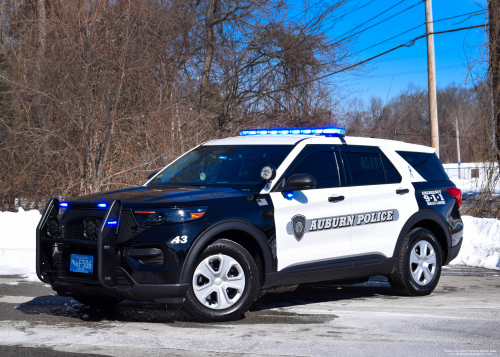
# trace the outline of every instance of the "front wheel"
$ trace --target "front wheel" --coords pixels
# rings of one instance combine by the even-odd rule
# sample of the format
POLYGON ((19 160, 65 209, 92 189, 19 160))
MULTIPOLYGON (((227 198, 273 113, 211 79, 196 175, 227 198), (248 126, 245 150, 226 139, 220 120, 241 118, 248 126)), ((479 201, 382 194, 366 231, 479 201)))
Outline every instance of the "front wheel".
POLYGON ((220 239, 206 248, 196 261, 192 269, 190 283, 184 304, 187 311, 201 321, 228 321, 240 317, 248 310, 255 299, 259 284, 259 278, 258 269, 254 260, 247 250, 240 245, 230 240, 220 239))
POLYGON ((390 283, 392 288, 402 295, 409 296, 421 296, 430 294, 436 287, 440 277, 442 265, 442 251, 439 243, 433 233, 426 229, 418 227, 414 229, 407 234, 404 240, 398 255, 398 260, 395 272, 388 277, 390 283))

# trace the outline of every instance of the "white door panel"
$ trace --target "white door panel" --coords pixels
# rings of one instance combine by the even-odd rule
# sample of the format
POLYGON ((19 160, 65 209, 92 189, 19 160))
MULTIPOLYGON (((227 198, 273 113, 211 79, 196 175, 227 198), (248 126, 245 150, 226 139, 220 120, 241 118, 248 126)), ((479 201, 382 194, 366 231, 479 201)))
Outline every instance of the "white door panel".
POLYGON ((352 187, 354 193, 352 197, 352 201, 353 213, 358 215, 351 234, 351 241, 354 255, 369 253, 382 253, 388 257, 392 257, 397 240, 403 226, 411 215, 413 215, 418 209, 413 186, 409 183, 403 184, 404 183, 367 186, 362 186, 352 187), (397 188, 405 188, 409 189, 409 193, 403 194, 396 194, 397 188), (368 224, 364 218, 370 213, 368 224), (380 212, 388 212, 387 214, 379 213, 380 212), (361 213, 365 213, 364 217, 361 213))
MULTIPOLYGON (((353 248, 353 254, 357 255, 369 253, 381 253, 388 257, 392 257, 399 235, 404 225, 413 214, 418 211, 418 205, 415 198, 415 191, 407 171, 402 170, 400 166, 394 163, 394 155, 388 154, 387 150, 382 150, 382 157, 386 157, 389 161, 387 165, 393 164, 394 168, 389 169, 393 173, 397 173, 393 169, 395 168, 401 177, 401 182, 395 183, 360 186, 352 186, 352 205, 353 213, 359 217, 363 212, 366 218, 359 218, 353 228, 351 236, 351 241, 353 248), (407 189, 409 193, 399 194, 395 193, 399 189, 407 189), (384 218, 383 214, 377 212, 389 212, 384 218), (370 215, 365 215, 368 213, 373 213, 370 215)), ((386 171, 386 177, 389 179, 388 167, 385 167, 386 171)))
POLYGON ((350 187, 339 187, 310 190, 295 191, 295 197, 290 200, 283 197, 282 193, 276 192, 270 194, 273 202, 275 213, 276 237, 276 244, 278 263, 278 271, 291 265, 352 255, 350 237, 352 226, 348 225, 351 214, 351 198, 350 187), (293 233, 292 218, 297 215, 305 216, 305 230, 302 237, 298 233, 298 239, 293 233), (345 196, 343 201, 329 202, 328 197, 335 196, 345 196))

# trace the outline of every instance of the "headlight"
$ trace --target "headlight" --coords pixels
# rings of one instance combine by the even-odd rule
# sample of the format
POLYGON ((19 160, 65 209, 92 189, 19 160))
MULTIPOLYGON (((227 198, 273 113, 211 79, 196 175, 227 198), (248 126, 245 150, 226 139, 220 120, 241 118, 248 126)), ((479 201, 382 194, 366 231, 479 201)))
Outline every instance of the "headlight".
POLYGON ((203 206, 199 207, 190 207, 174 209, 174 208, 165 209, 143 210, 134 210, 134 214, 138 224, 141 225, 153 225, 183 222, 195 220, 203 217, 208 210, 208 206, 203 206))

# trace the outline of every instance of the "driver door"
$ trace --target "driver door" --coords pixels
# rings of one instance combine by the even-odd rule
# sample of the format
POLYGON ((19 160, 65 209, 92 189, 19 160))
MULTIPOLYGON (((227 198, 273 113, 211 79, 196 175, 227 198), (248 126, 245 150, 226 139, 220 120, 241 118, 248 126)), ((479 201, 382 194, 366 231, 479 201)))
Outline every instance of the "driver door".
POLYGON ((317 181, 316 189, 294 191, 294 198, 285 198, 282 192, 274 192, 270 193, 274 205, 276 232, 276 244, 278 263, 278 271, 292 269, 297 266, 303 267, 307 270, 310 264, 312 270, 317 266, 339 258, 343 258, 350 263, 350 258, 346 258, 353 254, 350 240, 352 223, 351 213, 351 195, 350 188, 345 185, 345 178, 339 152, 330 145, 307 145, 290 166, 285 173, 285 181, 293 174, 304 173, 312 175, 317 181))

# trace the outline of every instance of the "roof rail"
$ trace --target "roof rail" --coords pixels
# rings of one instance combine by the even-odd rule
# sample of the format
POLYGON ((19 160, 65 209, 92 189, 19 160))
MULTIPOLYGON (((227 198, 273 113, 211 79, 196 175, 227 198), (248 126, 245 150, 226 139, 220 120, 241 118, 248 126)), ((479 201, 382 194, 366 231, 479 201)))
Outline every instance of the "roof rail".
POLYGON ((345 140, 345 135, 340 133, 328 134, 330 133, 323 133, 325 134, 320 134, 320 136, 331 137, 338 137, 341 141, 343 145, 347 145, 347 142, 345 140))

